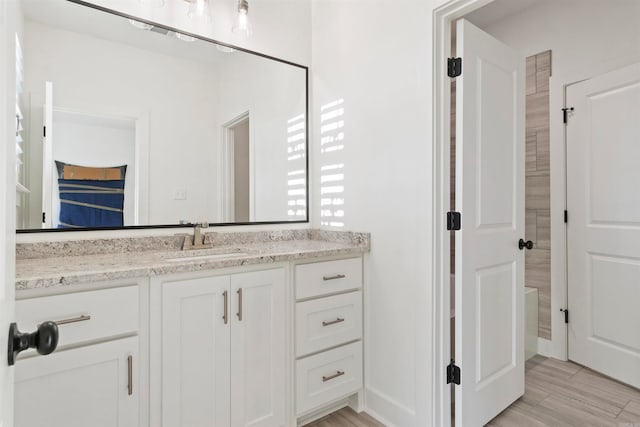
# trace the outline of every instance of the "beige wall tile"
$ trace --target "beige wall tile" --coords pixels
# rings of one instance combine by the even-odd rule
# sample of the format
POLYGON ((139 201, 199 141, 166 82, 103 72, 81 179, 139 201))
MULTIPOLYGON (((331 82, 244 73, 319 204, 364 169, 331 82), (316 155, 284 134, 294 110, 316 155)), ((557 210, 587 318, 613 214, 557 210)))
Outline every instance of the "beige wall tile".
POLYGON ((536 60, 535 56, 531 56, 526 59, 526 94, 532 94, 536 92, 536 60))
POLYGON ((526 95, 526 127, 527 131, 535 131, 544 130, 549 128, 549 92, 544 92, 526 95))
POLYGON ((550 210, 537 210, 536 213, 536 236, 535 247, 541 249, 550 249, 550 210))
POLYGON ((526 177, 526 200, 525 205, 526 209, 545 210, 550 209, 550 200, 549 191, 550 181, 548 173, 543 175, 530 176, 526 177))
POLYGON ((525 240, 532 240, 535 242, 536 238, 537 214, 536 210, 525 209, 525 240))
MULTIPOLYGON (((550 146, 549 127, 547 126, 544 130, 540 130, 536 133, 537 139, 536 148, 537 146, 536 157, 536 163, 538 171, 550 171, 550 146)), ((548 118, 548 112, 547 115, 548 118)))
POLYGON ((526 171, 528 172, 537 170, 537 132, 526 132, 526 171))
POLYGON ((535 55, 536 65, 536 71, 548 71, 551 76, 552 60, 552 52, 553 51, 549 50, 535 55))

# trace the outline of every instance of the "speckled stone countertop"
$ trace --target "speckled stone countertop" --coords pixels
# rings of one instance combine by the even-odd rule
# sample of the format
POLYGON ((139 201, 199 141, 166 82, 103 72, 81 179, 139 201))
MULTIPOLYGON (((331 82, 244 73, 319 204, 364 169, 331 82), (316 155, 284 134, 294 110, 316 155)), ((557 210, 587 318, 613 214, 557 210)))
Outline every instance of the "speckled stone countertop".
POLYGON ((216 269, 248 265, 265 264, 320 257, 347 255, 358 255, 370 250, 370 236, 366 233, 338 232, 315 230, 296 230, 292 231, 224 233, 207 233, 207 240, 215 243, 211 249, 180 251, 175 237, 162 238, 154 237, 147 238, 107 239, 52 243, 22 244, 17 246, 16 277, 16 291, 131 278, 146 277, 166 274, 216 269))

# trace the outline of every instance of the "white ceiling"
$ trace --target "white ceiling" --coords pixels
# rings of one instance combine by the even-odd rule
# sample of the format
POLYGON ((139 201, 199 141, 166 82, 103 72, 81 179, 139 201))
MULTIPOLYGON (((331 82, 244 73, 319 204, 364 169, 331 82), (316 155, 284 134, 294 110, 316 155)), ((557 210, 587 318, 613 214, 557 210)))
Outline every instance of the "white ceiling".
POLYGON ((549 0, 494 0, 494 1, 483 7, 472 12, 464 17, 466 19, 480 28, 486 28, 508 17, 521 12, 537 4, 538 4, 549 0))
POLYGON ((177 39, 172 34, 166 35, 138 29, 132 26, 125 18, 88 7, 72 3, 65 0, 21 0, 22 9, 26 19, 63 29, 104 39, 176 57, 213 64, 230 55, 236 55, 241 53, 226 54, 216 49, 214 44, 198 40, 194 42, 185 42, 177 39))

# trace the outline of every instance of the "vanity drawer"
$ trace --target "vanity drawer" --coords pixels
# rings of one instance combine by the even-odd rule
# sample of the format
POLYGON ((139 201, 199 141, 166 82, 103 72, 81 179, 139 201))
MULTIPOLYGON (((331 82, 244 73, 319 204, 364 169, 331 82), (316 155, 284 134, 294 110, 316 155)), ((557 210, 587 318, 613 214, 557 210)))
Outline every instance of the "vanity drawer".
POLYGON ((123 287, 35 298, 16 301, 16 321, 21 331, 34 331, 40 323, 48 320, 58 322, 59 332, 59 347, 89 341, 120 335, 136 333, 139 328, 139 286, 127 286, 123 287))
POLYGON ((362 284, 362 262, 361 257, 339 260, 297 265, 295 269, 296 299, 302 299, 355 289, 361 288, 362 284))
POLYGON ((362 292, 358 291, 296 303, 296 356, 298 357, 339 345, 362 337, 362 292))
POLYGON ((299 360, 296 365, 297 373, 296 408, 297 416, 336 399, 342 398, 360 390, 363 384, 362 363, 362 341, 354 343, 299 360))

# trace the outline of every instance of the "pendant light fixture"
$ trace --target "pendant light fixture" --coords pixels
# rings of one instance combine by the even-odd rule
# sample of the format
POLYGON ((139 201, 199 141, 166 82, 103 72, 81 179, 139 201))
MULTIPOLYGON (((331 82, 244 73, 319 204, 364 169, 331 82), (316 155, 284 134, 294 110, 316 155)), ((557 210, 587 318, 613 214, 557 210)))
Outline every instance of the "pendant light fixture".
POLYGON ((196 20, 201 20, 207 23, 211 22, 211 14, 209 0, 185 0, 189 5, 187 14, 189 18, 196 20))
POLYGON ((236 20, 231 30, 235 33, 243 35, 244 37, 248 37, 251 35, 252 31, 248 16, 249 8, 248 0, 238 0, 237 15, 236 20))

